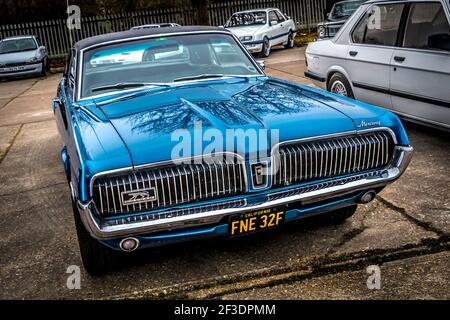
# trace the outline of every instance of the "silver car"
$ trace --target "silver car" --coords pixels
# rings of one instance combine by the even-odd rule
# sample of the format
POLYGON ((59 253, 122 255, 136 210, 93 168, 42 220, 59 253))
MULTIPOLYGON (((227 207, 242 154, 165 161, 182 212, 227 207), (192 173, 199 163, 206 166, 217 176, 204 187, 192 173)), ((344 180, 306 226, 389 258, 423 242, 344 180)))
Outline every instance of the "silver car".
POLYGON ((317 85, 332 92, 384 107, 407 119, 443 129, 450 130, 450 4, 448 0, 428 0, 390 1, 372 0, 362 5, 332 39, 319 41, 310 44, 306 51, 307 68, 305 74, 308 78, 312 78, 317 85))
POLYGON ((0 42, 0 78, 5 78, 18 77, 32 75, 45 75, 45 72, 47 64, 47 56, 48 56, 46 48, 40 44, 37 38, 33 36, 17 36, 3 39, 0 42))

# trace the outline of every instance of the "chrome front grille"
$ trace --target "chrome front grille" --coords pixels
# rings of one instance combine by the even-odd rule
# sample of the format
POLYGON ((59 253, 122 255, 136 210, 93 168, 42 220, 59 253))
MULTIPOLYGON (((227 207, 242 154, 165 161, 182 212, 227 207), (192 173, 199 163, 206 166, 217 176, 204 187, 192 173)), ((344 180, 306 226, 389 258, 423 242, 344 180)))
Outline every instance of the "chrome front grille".
POLYGON ((138 170, 134 172, 123 173, 112 176, 99 177, 95 179, 92 188, 94 202, 100 214, 124 214, 141 212, 164 208, 216 198, 228 197, 240 194, 246 190, 246 179, 244 163, 237 158, 218 157, 209 159, 200 163, 186 164, 174 164, 138 170))
MULTIPOLYGON (((96 209, 99 213, 107 216, 128 215, 117 219, 128 219, 132 213, 132 218, 143 220, 162 219, 172 216, 190 214, 199 208, 194 206, 181 209, 174 206, 202 202, 201 207, 207 207, 204 200, 227 198, 248 192, 246 166, 243 159, 237 156, 232 157, 212 157, 199 163, 185 164, 164 163, 131 171, 98 176, 92 181, 91 190, 96 209)), ((346 176, 353 177, 370 172, 378 171, 386 168, 392 162, 395 140, 389 131, 374 131, 365 133, 334 137, 319 137, 313 140, 282 143, 272 157, 272 189, 311 181, 321 183, 322 179, 346 176)), ((324 188, 332 185, 324 184, 324 188)))
POLYGON ((394 146, 394 142, 390 133, 383 131, 378 131, 369 133, 314 141, 285 144, 279 147, 278 156, 274 156, 273 171, 273 178, 272 185, 275 187, 290 185, 301 182, 326 178, 380 168, 387 166, 392 158, 394 146))

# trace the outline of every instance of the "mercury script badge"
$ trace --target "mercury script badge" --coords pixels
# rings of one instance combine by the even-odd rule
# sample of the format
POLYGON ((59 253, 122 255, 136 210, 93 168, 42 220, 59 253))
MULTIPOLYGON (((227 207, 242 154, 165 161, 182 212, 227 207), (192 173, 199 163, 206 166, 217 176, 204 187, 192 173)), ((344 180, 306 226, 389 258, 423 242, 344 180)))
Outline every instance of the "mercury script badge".
POLYGON ((371 126, 381 126, 381 121, 377 121, 367 122, 363 120, 362 120, 360 124, 356 127, 361 128, 371 126))

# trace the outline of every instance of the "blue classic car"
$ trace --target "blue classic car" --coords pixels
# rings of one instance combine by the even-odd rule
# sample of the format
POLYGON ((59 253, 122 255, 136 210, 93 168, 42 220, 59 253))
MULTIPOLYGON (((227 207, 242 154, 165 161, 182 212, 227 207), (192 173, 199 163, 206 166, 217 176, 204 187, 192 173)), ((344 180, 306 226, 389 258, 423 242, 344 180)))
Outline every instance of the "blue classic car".
POLYGON ((126 31, 82 40, 73 47, 53 105, 58 129, 64 143, 61 155, 70 188, 81 254, 85 268, 93 274, 110 270, 118 258, 133 250, 216 236, 234 237, 280 226, 284 223, 317 214, 334 222, 343 221, 355 212, 357 204, 370 202, 386 185, 400 177, 410 162, 413 150, 398 117, 386 110, 317 89, 268 77, 263 70, 232 33, 221 28, 203 27, 175 27, 126 31))

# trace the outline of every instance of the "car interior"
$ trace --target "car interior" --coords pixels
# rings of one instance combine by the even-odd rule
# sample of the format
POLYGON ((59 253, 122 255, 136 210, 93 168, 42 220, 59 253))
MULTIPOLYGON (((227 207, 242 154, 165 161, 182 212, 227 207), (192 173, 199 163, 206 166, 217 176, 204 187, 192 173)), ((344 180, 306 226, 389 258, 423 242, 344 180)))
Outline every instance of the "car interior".
POLYGON ((422 5, 415 5, 412 9, 406 28, 403 46, 408 48, 431 49, 450 50, 450 26, 440 3, 433 4, 427 4, 427 8, 422 5))
MULTIPOLYGON (((138 61, 124 61, 118 62, 107 56, 103 56, 105 63, 98 64, 86 63, 83 76, 83 82, 82 97, 108 92, 108 90, 101 92, 91 90, 99 87, 124 82, 169 83, 178 78, 187 77, 204 74, 218 74, 247 75, 258 74, 257 70, 247 58, 239 47, 223 41, 213 40, 207 46, 203 43, 185 45, 181 42, 177 44, 172 41, 158 46, 150 46, 142 52, 142 58, 138 61)), ((100 53, 94 53, 90 57, 98 57, 100 53)), ((127 47, 121 50, 128 51, 127 47)), ((113 52, 110 48, 106 50, 113 52)), ((126 53, 132 56, 130 52, 126 53)))

